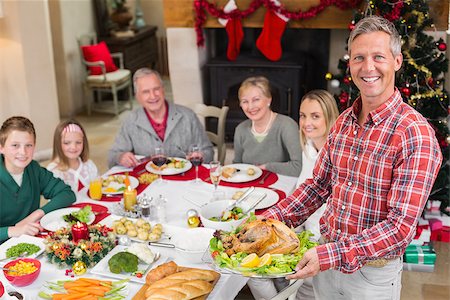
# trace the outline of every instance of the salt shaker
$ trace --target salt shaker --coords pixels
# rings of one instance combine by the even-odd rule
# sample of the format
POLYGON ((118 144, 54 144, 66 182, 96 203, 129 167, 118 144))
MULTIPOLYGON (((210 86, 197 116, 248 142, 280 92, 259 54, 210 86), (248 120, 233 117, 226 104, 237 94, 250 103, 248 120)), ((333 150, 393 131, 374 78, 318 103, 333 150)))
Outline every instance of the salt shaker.
POLYGON ((147 197, 144 197, 140 202, 140 210, 142 217, 147 218, 150 216, 150 204, 152 199, 147 197))
POLYGON ((157 199, 155 204, 156 218, 158 223, 165 223, 166 221, 166 204, 167 200, 161 195, 159 195, 158 199, 157 199))

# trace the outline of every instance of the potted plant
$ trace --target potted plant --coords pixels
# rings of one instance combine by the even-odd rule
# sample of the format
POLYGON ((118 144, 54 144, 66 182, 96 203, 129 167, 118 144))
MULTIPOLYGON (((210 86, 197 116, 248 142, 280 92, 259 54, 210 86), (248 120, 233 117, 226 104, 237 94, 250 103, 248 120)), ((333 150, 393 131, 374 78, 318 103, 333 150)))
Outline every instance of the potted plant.
POLYGON ((113 22, 116 23, 119 31, 124 31, 128 30, 128 28, 129 24, 133 17, 133 16, 129 11, 129 9, 126 5, 126 0, 111 0, 109 1, 112 11, 110 17, 113 22))

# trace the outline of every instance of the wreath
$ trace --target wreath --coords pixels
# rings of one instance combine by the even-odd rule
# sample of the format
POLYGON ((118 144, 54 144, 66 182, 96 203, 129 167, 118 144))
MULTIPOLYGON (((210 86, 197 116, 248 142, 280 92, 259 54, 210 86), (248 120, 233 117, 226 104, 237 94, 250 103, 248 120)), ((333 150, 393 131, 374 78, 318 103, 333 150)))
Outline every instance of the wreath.
POLYGON ((52 233, 51 232, 44 242, 46 246, 45 251, 50 262, 58 265, 61 267, 72 267, 76 262, 81 261, 85 263, 87 267, 93 267, 116 246, 116 236, 109 227, 97 224, 88 226, 89 234, 89 240, 81 240, 77 243, 73 243, 71 229, 64 227, 52 233))

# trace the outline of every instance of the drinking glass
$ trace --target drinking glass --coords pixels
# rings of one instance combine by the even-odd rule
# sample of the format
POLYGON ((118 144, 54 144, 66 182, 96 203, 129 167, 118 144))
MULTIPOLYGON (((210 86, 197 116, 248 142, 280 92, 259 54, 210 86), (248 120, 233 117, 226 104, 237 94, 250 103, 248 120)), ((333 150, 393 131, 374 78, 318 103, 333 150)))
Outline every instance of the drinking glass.
POLYGON ((198 145, 191 145, 189 149, 189 151, 187 155, 187 159, 191 162, 194 167, 195 165, 196 179, 195 177, 194 183, 197 183, 201 182, 201 181, 198 176, 198 168, 203 162, 203 153, 198 145))
POLYGON ((90 182, 89 186, 89 190, 90 198, 96 200, 100 200, 102 197, 102 178, 100 177, 94 177, 90 182))
POLYGON ((220 180, 221 172, 221 165, 219 161, 211 161, 210 164, 210 179, 214 186, 214 191, 213 195, 213 199, 217 193, 217 188, 219 184, 220 180))
POLYGON ((156 165, 159 169, 160 172, 158 180, 154 182, 160 184, 164 182, 162 177, 161 170, 162 172, 161 168, 167 161, 167 157, 166 155, 163 147, 155 147, 153 153, 151 157, 151 159, 154 165, 156 165))

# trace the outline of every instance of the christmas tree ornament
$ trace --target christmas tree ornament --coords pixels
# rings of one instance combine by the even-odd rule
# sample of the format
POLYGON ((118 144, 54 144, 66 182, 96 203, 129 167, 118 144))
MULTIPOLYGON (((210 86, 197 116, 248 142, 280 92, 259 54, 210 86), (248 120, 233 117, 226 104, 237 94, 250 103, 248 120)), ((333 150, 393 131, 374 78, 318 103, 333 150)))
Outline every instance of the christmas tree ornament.
POLYGON ((333 77, 332 73, 328 72, 325 74, 325 79, 327 80, 331 80, 333 77))
POLYGON ((450 145, 450 136, 447 136, 446 139, 446 143, 450 145))
MULTIPOLYGON (((239 17, 227 19, 219 18, 218 22, 224 26, 226 30, 228 38, 227 57, 230 61, 234 61, 238 56, 240 52, 240 49, 244 35, 242 27, 241 19, 239 17)), ((229 13, 237 9, 237 4, 236 6, 235 0, 230 0, 223 9, 225 13, 229 13)))
POLYGON ((447 47, 446 43, 442 42, 440 42, 437 47, 439 50, 443 52, 446 51, 447 47))
POLYGON ((348 26, 348 28, 350 31, 354 31, 353 30, 355 27, 355 21, 354 20, 352 21, 351 22, 348 26))
POLYGON ((335 79, 332 79, 330 83, 331 87, 336 88, 340 87, 339 86, 339 80, 335 79))
POLYGON ((410 89, 408 87, 405 87, 401 88, 401 90, 402 94, 406 96, 407 97, 409 97, 411 93, 410 89))
POLYGON ((351 58, 350 57, 348 54, 345 54, 343 57, 344 60, 347 61, 351 58))
MULTIPOLYGON (((257 47, 262 53, 266 58, 272 61, 278 61, 281 57, 282 54, 281 39, 286 27, 286 25, 289 20, 290 19, 281 14, 268 9, 265 15, 263 29, 261 33, 256 42, 257 47)), ((280 7, 280 2, 277 0, 271 0, 271 2, 280 7)))
POLYGON ((72 268, 75 275, 83 275, 87 270, 86 264, 82 261, 77 261, 73 266, 72 268))
POLYGON ((351 76, 347 76, 343 78, 343 82, 347 85, 349 85, 352 79, 351 80, 351 76))

